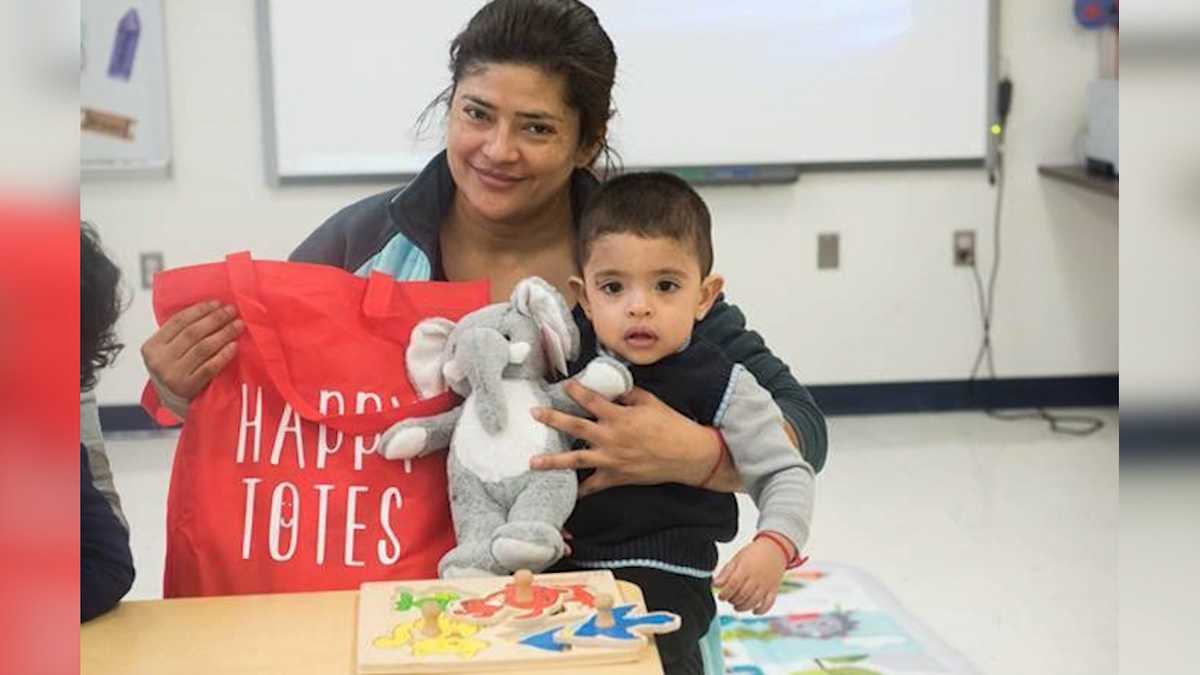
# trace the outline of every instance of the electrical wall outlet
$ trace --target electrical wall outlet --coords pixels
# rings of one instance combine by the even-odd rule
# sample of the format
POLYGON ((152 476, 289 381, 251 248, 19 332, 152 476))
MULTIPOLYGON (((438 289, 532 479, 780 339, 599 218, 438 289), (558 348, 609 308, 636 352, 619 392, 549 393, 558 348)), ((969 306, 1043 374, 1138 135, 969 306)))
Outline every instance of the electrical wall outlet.
POLYGON ((154 275, 164 269, 164 258, 162 252, 144 252, 140 254, 140 261, 141 283, 142 288, 148 290, 152 289, 154 275))
POLYGON ((976 234, 974 230, 959 230, 954 232, 953 239, 953 264, 956 266, 974 266, 976 259, 976 234))
POLYGON ((837 269, 839 265, 839 235, 836 233, 822 233, 818 235, 818 250, 817 261, 818 269, 837 269))

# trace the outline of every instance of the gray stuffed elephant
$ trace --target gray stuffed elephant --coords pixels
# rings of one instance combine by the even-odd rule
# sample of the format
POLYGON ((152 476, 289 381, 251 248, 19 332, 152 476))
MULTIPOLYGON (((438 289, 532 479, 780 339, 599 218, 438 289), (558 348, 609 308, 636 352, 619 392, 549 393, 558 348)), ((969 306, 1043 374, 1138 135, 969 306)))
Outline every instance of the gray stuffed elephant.
MULTIPOLYGON (((424 320, 414 328, 406 356, 408 376, 422 398, 442 394, 448 387, 464 399, 461 405, 434 417, 405 419, 383 433, 384 455, 389 459, 407 459, 449 447, 448 464, 449 492, 457 545, 438 562, 441 577, 496 575, 527 568, 539 572, 558 560, 565 550, 560 530, 575 505, 577 484, 573 470, 533 472, 528 469, 531 456, 570 450, 571 438, 533 419, 529 409, 540 405, 583 416, 588 414, 564 392, 565 381, 550 385, 546 380, 552 369, 566 375, 568 361, 577 358, 580 340, 571 313, 561 295, 546 281, 533 276, 516 284, 510 302, 490 305, 464 316, 457 324, 442 318, 424 320)), ((580 383, 611 400, 633 388, 629 369, 614 359, 602 356, 592 360, 578 377, 580 383)))

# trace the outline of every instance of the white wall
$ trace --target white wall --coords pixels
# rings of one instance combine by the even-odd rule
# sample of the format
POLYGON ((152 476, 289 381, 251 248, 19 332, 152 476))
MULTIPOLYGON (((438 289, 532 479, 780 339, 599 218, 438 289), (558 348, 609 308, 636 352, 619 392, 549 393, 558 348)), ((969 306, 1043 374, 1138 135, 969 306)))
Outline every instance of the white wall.
MULTIPOLYGON (((966 378, 981 335, 971 271, 951 266, 951 233, 957 229, 977 229, 980 261, 990 261, 992 194, 981 169, 815 173, 787 186, 706 188, 702 191, 714 214, 718 270, 726 275, 730 295, 805 383, 849 383, 966 378), (816 233, 841 233, 841 268, 834 271, 816 270, 816 233)), ((1100 72, 1096 35, 1076 28, 1066 5, 1037 0, 1002 1, 1002 50, 1016 88, 1008 145, 1008 177, 1002 232, 1003 259, 997 292, 994 340, 1001 377, 1074 375, 1117 372, 1117 201, 1037 176, 1038 163, 1072 161, 1083 117, 1085 84, 1100 72)), ((96 223, 106 244, 136 287, 139 251, 163 250, 169 267, 214 260, 233 250, 250 249, 256 257, 281 258, 329 214, 358 198, 388 187, 384 184, 270 188, 265 183, 254 3, 247 0, 165 3, 174 172, 171 178, 86 182, 81 186, 81 214, 96 223)), ((137 402, 145 376, 136 347, 154 330, 148 293, 137 288, 120 330, 129 348, 100 384, 98 395, 104 406, 137 402)))

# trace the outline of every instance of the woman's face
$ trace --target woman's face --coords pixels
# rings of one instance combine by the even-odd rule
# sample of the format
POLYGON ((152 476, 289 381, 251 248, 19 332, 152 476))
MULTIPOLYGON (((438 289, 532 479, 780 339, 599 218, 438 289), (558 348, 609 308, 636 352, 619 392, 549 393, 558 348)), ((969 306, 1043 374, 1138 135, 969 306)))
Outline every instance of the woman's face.
POLYGON ((447 158, 458 192, 468 208, 489 221, 520 223, 535 219, 565 188, 572 170, 587 163, 591 153, 579 148, 579 115, 565 103, 565 76, 548 74, 538 67, 504 63, 490 63, 473 70, 458 82, 451 104, 447 133, 447 158))

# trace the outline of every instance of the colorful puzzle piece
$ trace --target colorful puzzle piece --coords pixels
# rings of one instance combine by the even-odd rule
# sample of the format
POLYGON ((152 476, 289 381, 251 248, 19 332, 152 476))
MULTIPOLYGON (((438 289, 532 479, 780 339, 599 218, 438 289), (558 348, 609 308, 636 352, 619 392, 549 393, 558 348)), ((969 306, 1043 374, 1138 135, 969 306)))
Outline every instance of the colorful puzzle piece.
POLYGON ((611 611, 612 626, 604 627, 598 625, 599 614, 593 614, 583 621, 560 630, 554 637, 558 642, 578 646, 594 646, 638 648, 645 644, 647 635, 671 632, 678 629, 681 622, 679 616, 672 613, 659 611, 646 613, 635 613, 636 605, 626 604, 613 607, 611 611))
POLYGON ((404 587, 398 587, 395 591, 393 597, 393 609, 398 612, 403 612, 418 609, 426 602, 436 602, 441 610, 445 611, 450 604, 461 597, 461 592, 451 589, 430 589, 424 594, 418 596, 412 591, 404 587))
POLYGON ((511 618, 513 620, 524 621, 542 618, 554 614, 562 605, 569 594, 572 598, 579 597, 590 597, 586 590, 532 584, 529 588, 531 599, 524 602, 518 599, 516 585, 509 583, 501 590, 481 598, 473 598, 460 601, 452 611, 454 617, 477 623, 488 624, 511 618))
POLYGON ((441 613, 437 619, 438 632, 437 636, 426 636, 424 632, 425 622, 423 618, 396 625, 391 634, 377 638, 372 643, 376 648, 397 649, 410 646, 412 654, 416 657, 439 654, 455 654, 465 658, 472 658, 480 651, 489 646, 488 642, 472 637, 479 631, 479 627, 469 622, 452 619, 441 613))
POLYGON ((568 646, 558 641, 555 636, 564 628, 561 626, 556 626, 547 630, 527 636, 517 642, 521 644, 543 650, 547 651, 556 652, 564 651, 568 646))
POLYGON ((569 593, 569 597, 564 601, 568 603, 576 603, 588 608, 595 608, 595 597, 588 587, 583 584, 570 584, 563 586, 569 593))
POLYGON ((430 638, 417 641, 413 646, 413 655, 417 657, 439 654, 457 654, 461 657, 472 658, 478 653, 489 646, 488 642, 477 639, 459 636, 449 636, 443 635, 436 638, 430 638))

